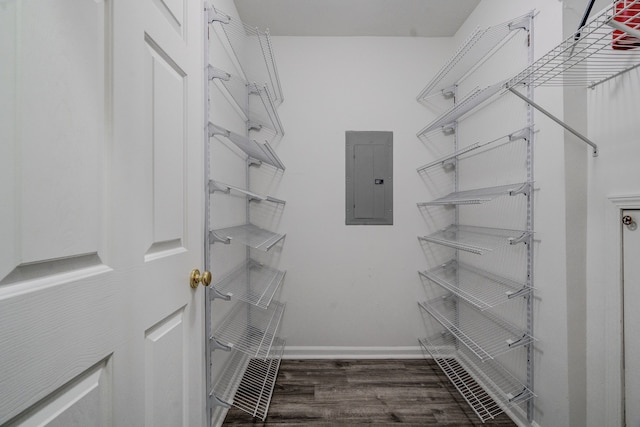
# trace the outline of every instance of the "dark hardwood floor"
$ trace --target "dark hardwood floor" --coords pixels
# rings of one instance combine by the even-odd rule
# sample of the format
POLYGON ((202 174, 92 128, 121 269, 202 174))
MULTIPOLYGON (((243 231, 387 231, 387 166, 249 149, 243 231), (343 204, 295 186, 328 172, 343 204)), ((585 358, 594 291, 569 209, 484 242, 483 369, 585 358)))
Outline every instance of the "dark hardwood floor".
POLYGON ((434 361, 425 359, 413 360, 283 360, 280 368, 267 419, 263 422, 235 408, 229 410, 224 425, 243 426, 255 425, 274 426, 346 426, 362 424, 383 426, 398 423, 416 426, 515 426, 512 420, 504 414, 495 419, 483 424, 442 372, 434 361))

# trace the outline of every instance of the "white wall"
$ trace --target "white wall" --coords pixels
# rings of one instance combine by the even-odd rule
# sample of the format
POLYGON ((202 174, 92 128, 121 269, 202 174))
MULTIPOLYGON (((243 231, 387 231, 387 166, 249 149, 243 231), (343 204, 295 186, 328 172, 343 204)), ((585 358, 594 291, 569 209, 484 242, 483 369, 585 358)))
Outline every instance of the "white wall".
MULTIPOLYGON (((433 118, 434 114, 416 102, 415 97, 452 49, 450 39, 398 38, 311 38, 275 37, 273 41, 285 99, 279 110, 286 134, 276 148, 287 169, 280 179, 266 182, 276 197, 287 200, 277 228, 287 234, 280 265, 288 271, 282 299, 287 302, 283 330, 289 355, 347 356, 418 355, 417 338, 423 334, 416 301, 425 297, 416 270, 426 268, 416 236, 425 232, 425 225, 415 204, 418 200, 429 200, 429 193, 414 169, 429 160, 415 133, 433 118), (345 226, 345 134, 346 130, 371 130, 394 131, 394 226, 345 226)), ((256 189, 260 189, 260 181, 251 177, 256 189)))
POLYGON ((608 199, 613 196, 640 195, 640 169, 637 164, 640 157, 640 145, 638 139, 637 101, 640 94, 640 70, 635 69, 588 92, 588 134, 600 147, 600 156, 588 159, 589 190, 588 194, 587 309, 587 393, 588 426, 621 425, 621 299, 620 208, 608 199))

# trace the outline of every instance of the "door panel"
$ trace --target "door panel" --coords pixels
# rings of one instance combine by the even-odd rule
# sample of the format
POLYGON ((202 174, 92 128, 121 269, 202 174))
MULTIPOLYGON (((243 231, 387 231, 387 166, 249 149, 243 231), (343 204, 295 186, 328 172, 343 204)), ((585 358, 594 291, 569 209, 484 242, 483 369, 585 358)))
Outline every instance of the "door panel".
POLYGON ((0 53, 10 66, 0 68, 0 197, 0 363, 0 424, 21 425, 143 426, 204 425, 204 407, 202 321, 203 291, 189 288, 188 277, 191 268, 203 268, 203 194, 202 11, 200 2, 149 0, 61 0, 54 2, 25 0, 0 4, 0 53))
POLYGON ((640 223, 640 210, 623 210, 623 216, 629 216, 634 219, 632 225, 623 225, 623 301, 624 359, 625 413, 626 425, 635 427, 640 426, 640 408, 638 404, 640 400, 640 339, 637 326, 640 322, 640 312, 637 308, 640 300, 640 259, 640 231, 638 227, 640 223))

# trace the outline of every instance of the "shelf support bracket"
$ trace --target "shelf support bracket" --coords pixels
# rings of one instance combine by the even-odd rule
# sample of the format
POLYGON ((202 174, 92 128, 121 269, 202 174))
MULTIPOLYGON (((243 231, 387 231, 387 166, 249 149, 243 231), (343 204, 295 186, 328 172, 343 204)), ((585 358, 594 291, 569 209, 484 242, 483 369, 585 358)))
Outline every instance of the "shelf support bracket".
POLYGON ((260 124, 254 122, 248 121, 247 123, 247 127, 249 131, 257 131, 259 132, 262 128, 263 126, 260 124))
POLYGON ((598 148, 596 144, 586 137, 565 123, 536 103, 529 98, 523 95, 512 87, 507 87, 507 89, 517 96, 522 99, 534 108, 542 113, 558 124, 577 137, 589 145, 593 148, 593 156, 596 157, 598 156, 598 148))
POLYGON ((531 232, 524 232, 520 237, 516 238, 510 238, 509 240, 509 244, 512 245, 516 245, 516 244, 528 242, 528 240, 531 234, 529 233, 531 232))
POLYGON ((226 244, 230 244, 231 242, 231 238, 227 237, 223 238, 224 237, 221 237, 212 230, 210 230, 209 235, 209 241, 210 243, 219 242, 226 244))
POLYGON ((226 194, 229 194, 231 189, 228 187, 222 186, 213 180, 209 180, 208 187, 209 193, 213 193, 217 191, 219 191, 226 194))
POLYGON ((457 128, 457 122, 453 122, 442 126, 442 132, 446 135, 450 135, 455 133, 457 128))
POLYGON ((213 123, 209 122, 208 127, 209 138, 210 137, 212 137, 216 135, 222 135, 228 138, 230 135, 230 131, 213 124, 213 123))
POLYGON ((210 394, 211 403, 215 406, 219 406, 228 409, 230 408, 232 404, 222 400, 219 398, 213 393, 210 394))
POLYGON ((530 16, 528 15, 524 17, 519 21, 515 21, 511 22, 508 26, 511 31, 519 29, 523 29, 528 32, 530 29, 530 16))
POLYGON ((219 341, 214 337, 212 336, 210 339, 211 349, 214 350, 219 350, 230 351, 232 350, 232 346, 224 344, 219 341))
POLYGON ((226 81, 230 80, 231 76, 230 74, 218 68, 217 68, 210 65, 208 67, 208 78, 209 80, 218 79, 226 81))
POLYGON ((515 395, 511 394, 507 394, 508 400, 509 402, 516 403, 525 400, 525 398, 527 398, 529 393, 528 389, 524 388, 520 391, 520 392, 515 395))
POLYGON ((520 194, 526 194, 530 193, 531 185, 531 183, 527 182, 522 185, 518 188, 509 192, 509 195, 512 196, 520 194))
POLYGON ((248 165, 249 167, 254 166, 258 167, 262 166, 262 161, 253 158, 249 158, 248 161, 248 165))
POLYGON ((523 334, 523 336, 516 340, 507 339, 506 341, 508 346, 511 348, 516 348, 525 345, 528 341, 526 340, 527 336, 523 334))
POLYGON ((208 23, 210 24, 217 21, 217 22, 221 22, 223 24, 227 24, 229 23, 231 18, 227 15, 220 13, 217 11, 212 7, 208 9, 208 23))
POLYGON ((441 93, 445 99, 449 99, 454 97, 455 95, 456 89, 456 85, 452 85, 452 86, 442 89, 441 93))
POLYGON ((527 139, 528 136, 531 129, 527 127, 508 135, 508 138, 510 142, 516 141, 520 139, 527 139))
POLYGON ((216 286, 210 286, 209 289, 212 294, 211 299, 221 299, 227 301, 231 300, 231 295, 227 294, 223 294, 214 287, 216 286))
POLYGON ((526 295, 530 293, 532 288, 526 286, 515 292, 507 292, 507 299, 512 299, 517 297, 526 295))

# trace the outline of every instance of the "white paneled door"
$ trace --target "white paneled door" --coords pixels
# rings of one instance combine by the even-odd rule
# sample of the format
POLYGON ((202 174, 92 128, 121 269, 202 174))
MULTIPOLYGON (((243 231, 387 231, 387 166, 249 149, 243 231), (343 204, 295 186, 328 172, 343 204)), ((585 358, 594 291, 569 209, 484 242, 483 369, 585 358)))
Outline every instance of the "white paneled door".
POLYGON ((202 59, 202 3, 194 0, 0 0, 0 425, 55 426, 204 426, 203 289, 190 289, 187 277, 192 268, 203 268, 202 59))
POLYGON ((640 210, 623 210, 623 229, 622 233, 623 249, 623 291, 624 371, 625 426, 630 427, 640 427, 640 335, 638 331, 638 325, 640 325, 640 311, 637 306, 640 298, 640 210))

